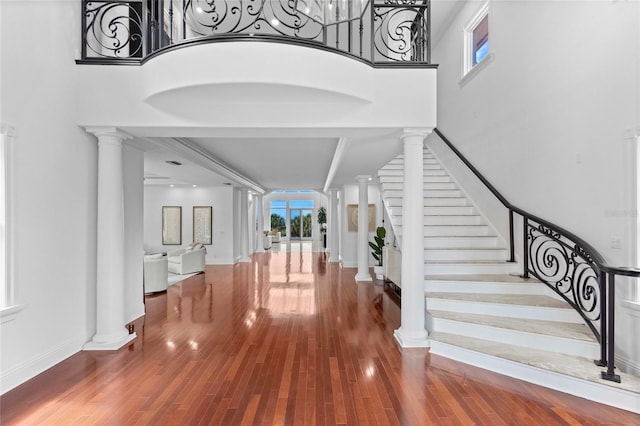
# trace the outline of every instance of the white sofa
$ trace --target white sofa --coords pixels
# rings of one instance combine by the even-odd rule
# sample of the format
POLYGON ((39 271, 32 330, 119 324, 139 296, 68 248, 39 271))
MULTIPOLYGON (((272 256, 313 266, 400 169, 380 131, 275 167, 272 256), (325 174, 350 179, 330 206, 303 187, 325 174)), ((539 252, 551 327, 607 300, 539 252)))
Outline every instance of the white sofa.
POLYGON ((203 245, 197 245, 192 248, 189 247, 180 249, 167 254, 168 262, 168 271, 172 273, 181 275, 198 272, 203 272, 205 269, 205 257, 206 251, 203 245))
POLYGON ((143 273, 144 293, 152 293, 166 291, 168 286, 168 261, 167 257, 161 254, 157 254, 155 255, 148 255, 144 256, 143 273))
POLYGON ((281 232, 279 231, 270 230, 268 234, 271 238, 271 242, 274 243, 280 243, 281 241, 281 232))

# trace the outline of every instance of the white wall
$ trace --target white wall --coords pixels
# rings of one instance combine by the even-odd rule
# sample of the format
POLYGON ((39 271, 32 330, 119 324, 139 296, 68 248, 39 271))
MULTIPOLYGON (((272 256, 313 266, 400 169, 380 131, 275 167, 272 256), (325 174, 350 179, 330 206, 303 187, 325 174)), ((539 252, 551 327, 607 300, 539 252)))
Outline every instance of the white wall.
MULTIPOLYGON (((490 46, 495 59, 465 84, 460 84, 462 64, 462 28, 482 3, 468 1, 434 48, 433 58, 440 66, 438 73, 438 127, 513 204, 563 227, 588 241, 613 264, 624 265, 631 257, 627 247, 633 246, 629 215, 614 213, 628 211, 630 192, 626 134, 628 129, 637 127, 640 116, 640 42, 638 2, 496 1, 490 4, 490 46), (621 238, 621 249, 611 248, 611 238, 621 238)), ((618 320, 620 355, 640 366, 640 347, 629 325, 638 319, 622 317, 618 320)), ((496 210, 468 182, 454 161, 444 161, 474 199, 479 199, 486 214, 496 210)), ((506 214, 491 219, 503 230, 506 214)), ((623 297, 628 294, 628 287, 621 284, 619 294, 623 297)))
POLYGON ((144 189, 144 249, 148 252, 168 252, 191 243, 193 238, 192 211, 192 206, 213 206, 213 244, 207 247, 206 264, 234 264, 234 239, 233 232, 234 228, 233 207, 234 200, 232 187, 175 187, 153 186, 147 185, 144 189), (182 246, 162 245, 162 206, 182 206, 182 246))
POLYGON ((97 140, 78 127, 76 121, 77 68, 74 61, 79 42, 81 13, 78 3, 65 1, 3 1, 0 26, 2 44, 0 50, 1 86, 1 104, 0 121, 14 127, 17 133, 14 155, 15 189, 15 248, 18 301, 27 305, 15 319, 0 325, 1 391, 5 392, 81 349, 95 331, 97 140), (39 31, 25 31, 26 22, 39 31))
MULTIPOLYGON (((340 261, 344 267, 357 267, 357 232, 348 232, 347 206, 350 204, 358 204, 359 200, 359 188, 356 183, 355 185, 345 185, 340 192, 339 217, 340 215, 340 261)), ((383 215, 383 209, 380 197, 380 192, 377 185, 370 184, 368 187, 368 203, 376 205, 376 227, 382 225, 383 215)), ((370 249, 368 247, 369 255, 369 263, 372 267, 376 262, 371 255, 370 249)), ((370 232, 368 240, 372 242, 375 232, 370 232)))
POLYGON ((125 252, 124 256, 125 278, 125 324, 145 314, 143 279, 143 219, 144 211, 143 207, 144 185, 144 155, 142 151, 125 144, 123 152, 124 184, 124 224, 125 252))

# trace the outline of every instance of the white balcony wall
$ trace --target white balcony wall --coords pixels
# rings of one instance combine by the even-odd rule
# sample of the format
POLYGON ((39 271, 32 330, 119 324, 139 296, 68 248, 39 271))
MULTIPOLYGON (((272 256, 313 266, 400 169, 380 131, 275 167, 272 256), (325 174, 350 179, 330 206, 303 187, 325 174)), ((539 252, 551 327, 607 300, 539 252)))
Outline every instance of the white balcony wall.
POLYGON ((80 123, 96 125, 106 122, 136 133, 147 127, 156 128, 153 135, 209 136, 227 134, 264 135, 263 129, 306 129, 306 135, 346 134, 344 130, 372 129, 396 129, 404 127, 433 127, 436 123, 436 69, 375 69, 365 64, 339 54, 287 44, 256 42, 228 42, 193 46, 169 52, 153 58, 140 67, 107 67, 83 66, 78 69, 80 123))

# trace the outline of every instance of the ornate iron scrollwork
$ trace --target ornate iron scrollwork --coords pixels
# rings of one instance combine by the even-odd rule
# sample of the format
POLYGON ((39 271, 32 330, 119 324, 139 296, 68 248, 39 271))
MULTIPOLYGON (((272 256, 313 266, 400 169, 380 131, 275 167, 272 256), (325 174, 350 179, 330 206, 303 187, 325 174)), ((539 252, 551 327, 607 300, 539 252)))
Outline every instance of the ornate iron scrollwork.
POLYGON ((429 34, 428 21, 428 11, 427 7, 398 6, 398 3, 404 5, 410 3, 403 1, 397 1, 387 5, 375 5, 374 10, 374 31, 375 61, 385 60, 390 61, 409 61, 416 62, 427 61, 427 51, 429 34))
POLYGON ((312 40, 318 39, 322 33, 322 26, 296 10, 294 0, 279 1, 257 0, 187 0, 184 5, 184 14, 187 31, 194 36, 208 36, 218 34, 238 34, 245 33, 275 34, 312 40))
POLYGON ((202 39, 208 42, 233 39, 233 36, 268 36, 269 40, 287 41, 330 50, 336 50, 372 63, 407 62, 429 63, 429 0, 379 0, 365 5, 363 10, 344 21, 318 22, 296 9, 296 0, 151 0, 125 1, 113 0, 93 1, 83 0, 83 59, 107 59, 99 62, 138 63, 148 55, 164 48, 202 39))
POLYGON ((529 222, 527 235, 529 248, 529 272, 552 289, 571 305, 585 320, 587 324, 598 340, 600 339, 599 324, 601 310, 600 305, 601 299, 599 281, 600 271, 591 257, 586 254, 584 250, 558 232, 542 225, 529 222))
POLYGON ((86 1, 84 5, 85 31, 84 36, 85 50, 85 57, 130 58, 141 58, 143 54, 143 32, 142 1, 110 1, 100 2, 86 1))

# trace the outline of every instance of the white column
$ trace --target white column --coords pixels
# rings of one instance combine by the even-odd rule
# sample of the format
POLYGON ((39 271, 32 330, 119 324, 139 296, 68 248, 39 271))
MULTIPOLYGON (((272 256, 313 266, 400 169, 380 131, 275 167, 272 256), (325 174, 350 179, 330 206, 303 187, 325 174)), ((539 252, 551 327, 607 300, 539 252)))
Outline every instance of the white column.
POLYGON ((431 130, 419 129, 405 129, 402 138, 404 145, 404 177, 402 231, 402 262, 401 269, 402 283, 401 306, 401 327, 395 331, 394 335, 401 347, 428 347, 428 335, 425 329, 424 254, 424 229, 423 158, 423 141, 431 130))
POLYGON ((257 212, 257 247, 256 252, 260 253, 264 252, 264 214, 263 199, 263 195, 257 193, 255 201, 255 204, 257 212))
POLYGON ((355 279, 358 281, 373 281, 369 270, 369 264, 368 260, 369 254, 368 236, 369 232, 368 207, 368 183, 371 177, 367 175, 360 175, 356 177, 359 184, 358 222, 357 247, 357 256, 358 270, 355 279))
POLYGON ((249 219, 248 208, 248 189, 240 189, 240 196, 241 200, 240 213, 241 218, 240 219, 240 239, 241 255, 240 262, 250 262, 249 249, 249 240, 248 223, 249 219))
POLYGON ((84 350, 117 350, 135 338, 136 334, 129 334, 125 326, 125 318, 124 257, 125 253, 124 234, 124 197, 123 174, 123 141, 128 137, 113 128, 88 128, 88 132, 95 134, 98 139, 98 176, 97 235, 96 332, 91 341, 85 344, 84 350))
POLYGON ((330 254, 329 258, 329 262, 339 262, 339 243, 338 210, 338 189, 329 189, 329 200, 328 223, 327 235, 328 239, 328 246, 330 254))

